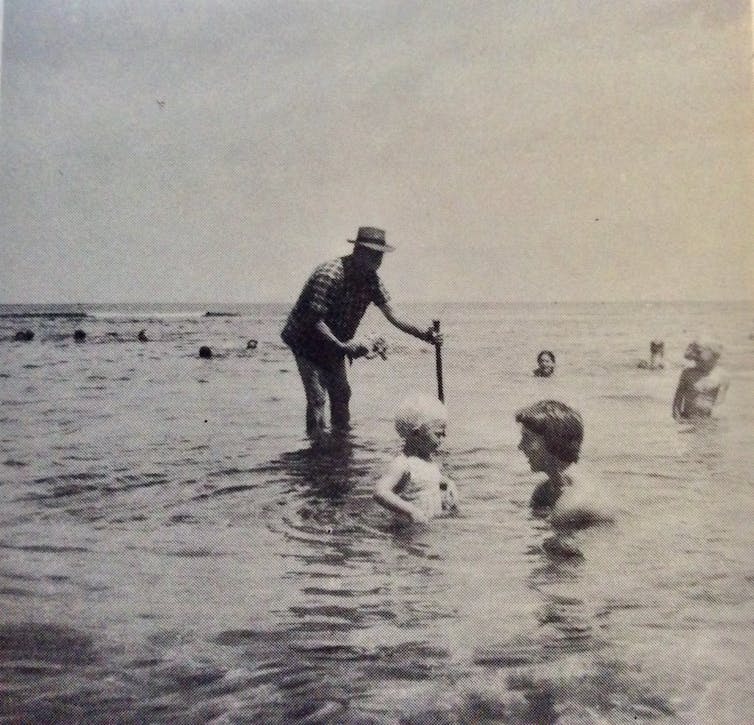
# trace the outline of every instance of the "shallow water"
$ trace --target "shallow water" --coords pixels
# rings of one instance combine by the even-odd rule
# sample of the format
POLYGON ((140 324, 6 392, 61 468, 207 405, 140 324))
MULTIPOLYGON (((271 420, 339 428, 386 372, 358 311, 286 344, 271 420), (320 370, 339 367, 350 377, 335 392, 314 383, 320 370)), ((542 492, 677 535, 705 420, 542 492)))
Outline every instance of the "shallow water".
MULTIPOLYGON (((0 716, 10 721, 102 722, 559 723, 743 723, 754 710, 751 673, 752 573, 752 318, 750 305, 462 305, 409 310, 420 320, 440 316, 447 339, 443 355, 451 422, 443 459, 461 494, 462 517, 433 522, 430 528, 399 527, 371 501, 371 484, 398 447, 391 416, 406 390, 434 390, 434 355, 427 347, 390 329, 371 312, 361 329, 383 332, 392 344, 388 361, 356 362, 352 368, 354 431, 313 449, 303 437, 303 395, 292 358, 277 336, 287 309, 275 306, 224 308, 241 316, 206 318, 203 307, 83 306, 87 318, 0 317, 0 716), (550 396, 578 406, 587 424, 583 460, 617 514, 617 524, 577 534, 578 556, 565 556, 551 527, 527 509, 534 481, 517 446, 516 408, 550 396), (670 419, 670 403, 687 341, 699 330, 714 330, 726 346, 723 362, 733 382, 719 422, 700 430, 683 432, 670 419), (635 369, 651 338, 664 337, 667 368, 663 373, 635 369), (557 352, 557 376, 543 380, 530 376, 541 347, 557 352), (33 342, 12 342, 14 330, 28 327, 36 333, 33 342), (203 343, 219 354, 210 361, 195 356, 203 343), (70 339, 76 327, 89 334, 83 345, 70 339), (256 351, 244 350, 251 337, 260 340, 256 351), (151 342, 135 340, 143 327, 151 342)), ((0 313, 40 311, 6 306, 0 313)))

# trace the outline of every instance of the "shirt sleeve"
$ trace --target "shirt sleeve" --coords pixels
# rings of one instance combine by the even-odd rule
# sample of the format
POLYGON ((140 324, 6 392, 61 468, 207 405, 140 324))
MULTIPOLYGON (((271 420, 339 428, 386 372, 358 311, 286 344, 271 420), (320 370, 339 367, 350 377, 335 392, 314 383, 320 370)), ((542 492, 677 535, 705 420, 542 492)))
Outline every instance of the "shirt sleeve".
POLYGON ((329 268, 325 266, 321 266, 313 272, 307 283, 307 295, 309 312, 316 318, 322 318, 326 316, 334 301, 337 287, 337 279, 329 268))

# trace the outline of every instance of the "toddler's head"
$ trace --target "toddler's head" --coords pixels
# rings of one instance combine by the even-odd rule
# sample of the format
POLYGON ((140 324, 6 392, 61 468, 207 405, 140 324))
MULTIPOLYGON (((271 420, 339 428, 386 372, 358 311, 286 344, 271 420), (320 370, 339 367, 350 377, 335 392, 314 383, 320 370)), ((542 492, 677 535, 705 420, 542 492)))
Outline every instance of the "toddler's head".
POLYGON ((568 464, 577 462, 583 437, 583 423, 579 413, 565 404, 555 400, 543 400, 521 410, 516 414, 516 421, 541 439, 541 444, 547 452, 562 462, 568 464))
POLYGON ((445 434, 445 427, 447 423, 447 410, 444 404, 432 396, 425 394, 413 394, 404 400, 398 410, 395 422, 396 431, 407 444, 420 447, 421 452, 430 453, 438 448, 445 434))

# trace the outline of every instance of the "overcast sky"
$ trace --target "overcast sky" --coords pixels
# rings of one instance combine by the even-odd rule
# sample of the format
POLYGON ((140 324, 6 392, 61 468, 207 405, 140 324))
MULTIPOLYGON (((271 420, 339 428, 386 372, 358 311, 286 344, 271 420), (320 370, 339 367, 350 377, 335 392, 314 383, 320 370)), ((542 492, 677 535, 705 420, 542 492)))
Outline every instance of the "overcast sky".
POLYGON ((395 300, 564 300, 751 299, 754 216, 751 8, 744 0, 512 0, 427 2, 244 0, 5 0, 3 17, 0 176, 0 302, 159 301, 239 302, 294 299, 314 264, 348 251, 358 225, 383 226, 399 251, 386 257, 381 273, 395 300))

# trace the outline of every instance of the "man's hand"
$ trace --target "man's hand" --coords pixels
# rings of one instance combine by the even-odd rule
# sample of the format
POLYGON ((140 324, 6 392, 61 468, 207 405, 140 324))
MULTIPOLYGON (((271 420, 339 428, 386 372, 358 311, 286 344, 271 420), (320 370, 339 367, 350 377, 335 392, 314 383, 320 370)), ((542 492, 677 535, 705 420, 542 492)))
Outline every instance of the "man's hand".
POLYGON ((354 338, 342 344, 342 351, 351 358, 357 358, 366 355, 369 351, 369 347, 365 344, 363 340, 358 340, 354 338))
POLYGON ((366 359, 372 359, 378 356, 385 360, 387 359, 387 350, 388 348, 387 343, 383 337, 372 337, 370 340, 370 349, 366 356, 366 359))
POLYGON ((427 342, 436 346, 442 345, 443 341, 443 334, 440 332, 435 330, 434 327, 430 327, 424 334, 421 339, 427 342))

